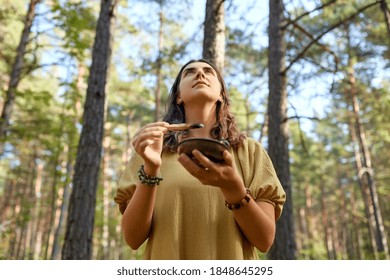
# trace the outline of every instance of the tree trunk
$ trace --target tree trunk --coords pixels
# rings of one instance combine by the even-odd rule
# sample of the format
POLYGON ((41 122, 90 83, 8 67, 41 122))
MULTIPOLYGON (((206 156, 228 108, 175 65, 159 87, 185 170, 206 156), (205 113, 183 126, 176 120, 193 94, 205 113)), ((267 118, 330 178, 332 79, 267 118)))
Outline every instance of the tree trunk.
MULTIPOLYGON (((17 223, 20 216, 20 209, 21 209, 20 205, 22 189, 19 186, 19 182, 25 178, 22 174, 21 169, 17 169, 12 175, 13 179, 10 188, 12 188, 12 194, 10 191, 8 203, 9 201, 8 211, 0 213, 3 215, 1 220, 2 222, 2 227, 4 232, 8 232, 11 234, 5 234, 9 241, 8 246, 4 251, 6 252, 6 258, 13 259, 14 254, 16 246, 17 223)), ((2 198, 6 199, 6 195, 2 198)))
MULTIPOLYGON (((57 169, 60 164, 60 158, 61 140, 62 130, 60 135, 58 135, 58 146, 57 148, 55 162, 53 171, 54 177, 53 175, 53 180, 51 188, 50 205, 50 211, 48 211, 48 215, 49 231, 48 233, 45 241, 46 247, 44 255, 44 259, 48 259, 48 253, 52 245, 54 228, 57 215, 57 208, 58 203, 57 194, 57 189, 58 179, 59 175, 57 169)), ((61 125, 61 130, 64 126, 64 125, 63 121, 61 125)))
POLYGON ((43 170, 44 166, 43 161, 39 161, 36 166, 36 174, 35 189, 32 195, 33 202, 31 212, 31 218, 30 222, 31 224, 30 237, 28 249, 29 249, 28 255, 28 259, 32 260, 36 254, 35 249, 35 245, 37 241, 38 232, 42 232, 42 228, 38 228, 39 222, 39 217, 40 217, 39 213, 41 209, 41 192, 43 176, 43 170))
MULTIPOLYGON (((50 259, 55 260, 61 259, 60 253, 61 239, 65 231, 66 223, 66 219, 68 215, 68 209, 71 191, 71 185, 69 184, 69 180, 65 180, 65 184, 63 188, 62 199, 61 206, 56 229, 54 236, 52 248, 51 255, 50 259)), ((69 175, 70 174, 71 174, 73 170, 71 159, 68 159, 66 169, 69 175)))
POLYGON ((313 213, 313 200, 311 190, 311 186, 307 184, 305 186, 305 195, 306 199, 305 201, 306 203, 305 208, 306 216, 305 216, 307 227, 307 234, 306 238, 308 239, 307 249, 309 249, 309 256, 308 254, 309 259, 314 259, 313 252, 314 254, 314 250, 313 246, 314 242, 315 226, 315 221, 313 213))
POLYGON ((10 216, 9 214, 12 210, 12 204, 14 203, 16 186, 16 179, 14 178, 10 178, 12 179, 7 180, 5 184, 4 191, 1 198, 0 203, 0 241, 2 238, 2 234, 9 226, 10 222, 8 218, 10 216))
POLYGON ((354 70, 354 63, 351 55, 349 55, 348 62, 348 76, 350 87, 348 95, 349 95, 352 105, 352 110, 356 132, 357 143, 358 143, 362 158, 362 169, 358 171, 358 177, 361 182, 365 192, 367 193, 367 206, 371 209, 369 218, 374 226, 374 233, 376 250, 384 256, 387 260, 389 257, 389 252, 386 234, 384 228, 383 220, 379 203, 378 195, 374 178, 374 173, 371 161, 371 157, 366 140, 364 128, 361 121, 360 114, 361 114, 357 95, 356 80, 354 70))
POLYGON ((324 240, 325 246, 327 250, 327 255, 329 260, 334 259, 335 259, 335 255, 334 248, 331 236, 331 229, 329 223, 328 213, 327 208, 327 202, 326 198, 327 194, 326 194, 322 183, 321 186, 321 206, 322 222, 324 229, 324 240))
POLYGON ((36 6, 41 0, 30 0, 28 10, 24 22, 24 26, 18 48, 17 47, 16 55, 12 69, 5 100, 2 112, 0 119, 0 156, 3 152, 5 137, 7 132, 15 101, 16 91, 21 78, 21 73, 24 66, 24 58, 26 50, 28 43, 30 32, 35 15, 36 6))
POLYGON ((358 172, 358 177, 361 182, 363 187, 363 191, 366 195, 366 207, 368 207, 370 213, 369 218, 373 226, 376 250, 378 253, 382 253, 387 260, 389 257, 389 252, 388 250, 386 233, 384 231, 383 219, 382 216, 377 192, 374 178, 373 177, 373 170, 371 166, 370 153, 369 153, 367 144, 365 140, 365 134, 360 120, 359 111, 360 111, 357 98, 355 94, 352 97, 353 106, 353 111, 355 119, 356 129, 357 142, 359 145, 361 150, 363 150, 362 157, 362 163, 363 165, 358 172))
POLYGON ((296 259, 296 249, 293 216, 292 197, 289 160, 288 139, 287 105, 286 76, 284 72, 285 64, 285 56, 284 31, 280 28, 283 18, 283 0, 269 0, 269 6, 270 15, 269 18, 269 59, 268 63, 269 75, 269 95, 268 114, 269 118, 268 127, 269 134, 268 145, 268 149, 270 157, 275 167, 276 172, 283 187, 286 192, 287 199, 281 216, 277 223, 275 241, 268 254, 269 259, 296 259))
POLYGON ((309 259, 307 251, 308 249, 308 242, 310 242, 309 238, 308 237, 308 230, 306 216, 307 214, 305 209, 306 208, 301 206, 300 208, 299 206, 299 233, 296 245, 298 250, 301 252, 301 258, 304 259, 309 259))
POLYGON ((62 259, 91 259, 96 198, 100 163, 102 150, 102 144, 104 125, 105 97, 105 88, 110 57, 110 43, 111 21, 114 15, 114 10, 117 0, 101 0, 101 9, 98 21, 95 40, 92 57, 92 62, 88 84, 86 101, 84 106, 83 127, 80 138, 73 182, 73 190, 71 195, 65 240, 63 248, 62 259))
POLYGON ((359 218, 357 214, 358 212, 356 205, 354 189, 350 188, 350 197, 349 202, 351 206, 352 216, 352 223, 353 227, 352 228, 353 232, 352 236, 353 240, 352 241, 353 245, 354 259, 360 260, 364 259, 364 250, 362 250, 363 246, 363 239, 361 233, 361 228, 359 225, 359 218))
POLYGON ((110 240, 109 231, 109 221, 110 200, 111 202, 110 195, 112 192, 110 182, 109 168, 109 164, 111 160, 110 156, 111 150, 110 151, 111 139, 111 124, 106 122, 106 135, 104 138, 104 144, 103 142, 104 150, 102 179, 103 189, 103 229, 101 241, 102 249, 102 259, 106 260, 109 259, 110 254, 109 247, 110 240))
POLYGON ((390 47, 390 11, 388 6, 386 2, 386 0, 381 0, 380 3, 381 8, 383 12, 384 16, 385 26, 386 24, 388 35, 389 45, 390 47))
POLYGON ((335 215, 332 215, 329 217, 330 221, 331 240, 331 241, 333 245, 334 253, 334 258, 335 260, 339 259, 338 257, 340 248, 339 247, 339 239, 337 227, 337 223, 335 215))
MULTIPOLYGON (((71 146, 65 145, 63 153, 67 154, 67 160, 61 163, 63 169, 63 174, 66 174, 65 182, 62 188, 59 188, 59 192, 57 198, 56 207, 59 210, 56 210, 55 219, 53 226, 54 233, 49 242, 50 246, 47 247, 51 248, 50 259, 57 260, 61 258, 61 241, 63 237, 65 231, 67 214, 69 204, 71 189, 71 181, 73 169, 73 164, 72 166, 73 158, 73 152, 71 146)), ((69 139, 73 139, 71 134, 69 139)))
POLYGON ((337 176, 339 179, 339 184, 338 182, 339 189, 337 189, 338 199, 337 201, 340 201, 338 212, 337 226, 339 233, 339 237, 340 251, 341 259, 347 260, 349 255, 348 254, 348 242, 350 239, 348 229, 349 223, 350 225, 349 218, 349 213, 347 207, 347 203, 345 195, 345 187, 341 182, 341 177, 339 173, 337 176))
POLYGON ((123 165, 123 167, 125 167, 130 158, 131 154, 133 148, 131 143, 132 141, 131 128, 132 120, 134 116, 134 112, 130 111, 126 117, 126 144, 124 152, 122 155, 121 161, 123 165))
MULTIPOLYGON (((14 259, 25 259, 26 246, 28 243, 26 242, 29 234, 29 226, 28 226, 31 215, 32 206, 35 200, 35 195, 33 187, 36 176, 36 166, 35 157, 31 156, 28 160, 28 168, 33 171, 28 174, 28 179, 21 184, 21 198, 17 206, 17 207, 21 209, 16 210, 19 212, 18 217, 16 220, 16 243, 14 259)), ((34 146, 32 149, 35 150, 34 146)))
MULTIPOLYGON (((373 216, 373 210, 372 205, 373 204, 369 203, 370 199, 370 195, 367 188, 362 181, 360 177, 358 177, 358 183, 360 187, 365 207, 364 206, 365 212, 370 240, 370 245, 373 253, 376 259, 378 258, 378 255, 376 247, 375 234, 375 228, 373 216)), ((353 118, 355 117, 351 116, 349 123, 349 127, 351 139, 354 147, 354 153, 356 169, 357 173, 360 174, 363 167, 362 158, 359 146, 357 142, 356 130, 353 118)))
POLYGON ((203 58, 207 60, 216 65, 219 70, 223 73, 225 56, 225 26, 224 17, 225 13, 224 8, 224 0, 207 0, 205 14, 204 30, 203 51, 203 58))

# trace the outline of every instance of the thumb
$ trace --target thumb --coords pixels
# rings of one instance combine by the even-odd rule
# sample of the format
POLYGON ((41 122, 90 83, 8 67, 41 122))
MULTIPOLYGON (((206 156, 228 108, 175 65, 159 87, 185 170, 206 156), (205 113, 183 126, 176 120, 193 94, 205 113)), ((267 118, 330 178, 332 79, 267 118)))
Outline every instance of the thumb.
POLYGON ((231 154, 230 155, 229 151, 225 150, 223 153, 223 157, 226 164, 230 166, 234 165, 233 164, 233 158, 231 154))

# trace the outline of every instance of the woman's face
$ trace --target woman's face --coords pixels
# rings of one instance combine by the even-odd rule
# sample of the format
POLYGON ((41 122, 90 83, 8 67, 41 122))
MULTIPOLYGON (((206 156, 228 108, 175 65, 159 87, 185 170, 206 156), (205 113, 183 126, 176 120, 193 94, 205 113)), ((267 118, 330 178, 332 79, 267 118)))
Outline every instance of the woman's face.
POLYGON ((204 62, 195 62, 191 63, 184 68, 181 75, 181 80, 179 86, 179 92, 177 100, 178 103, 191 104, 208 102, 212 102, 216 103, 218 100, 222 100, 221 95, 221 85, 218 79, 216 71, 208 64, 204 62))

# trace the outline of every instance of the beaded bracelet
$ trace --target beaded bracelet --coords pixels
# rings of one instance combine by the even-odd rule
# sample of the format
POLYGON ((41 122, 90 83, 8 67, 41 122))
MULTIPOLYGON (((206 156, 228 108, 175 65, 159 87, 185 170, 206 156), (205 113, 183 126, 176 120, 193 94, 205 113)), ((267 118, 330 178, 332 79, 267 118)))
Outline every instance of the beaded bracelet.
POLYGON ((156 176, 150 176, 146 174, 144 169, 144 165, 141 165, 140 169, 138 171, 139 179, 141 183, 146 185, 153 186, 159 185, 160 181, 164 180, 163 179, 163 178, 156 176))
POLYGON ((225 202, 225 206, 230 210, 236 210, 242 207, 242 206, 246 206, 250 201, 251 193, 248 188, 247 190, 246 188, 246 194, 244 198, 239 202, 234 204, 231 204, 226 201, 225 202))

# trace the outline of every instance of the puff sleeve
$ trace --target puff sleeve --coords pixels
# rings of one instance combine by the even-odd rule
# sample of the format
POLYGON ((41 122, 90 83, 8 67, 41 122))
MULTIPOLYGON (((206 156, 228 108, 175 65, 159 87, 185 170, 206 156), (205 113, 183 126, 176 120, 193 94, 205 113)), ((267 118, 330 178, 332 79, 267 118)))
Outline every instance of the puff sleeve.
POLYGON ((138 170, 143 163, 142 159, 138 154, 134 152, 131 157, 125 169, 120 178, 114 199, 114 201, 118 204, 120 212, 123 214, 126 208, 128 203, 132 197, 135 191, 138 180, 138 176, 137 174, 138 170))
POLYGON ((286 198, 286 194, 277 176, 271 160, 267 153, 260 143, 254 139, 248 138, 241 147, 238 147, 236 163, 241 171, 245 186, 251 191, 255 201, 264 201, 272 204, 275 208, 275 219, 277 220, 281 215, 286 198))

